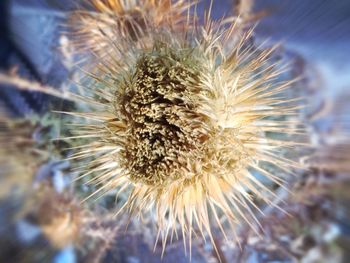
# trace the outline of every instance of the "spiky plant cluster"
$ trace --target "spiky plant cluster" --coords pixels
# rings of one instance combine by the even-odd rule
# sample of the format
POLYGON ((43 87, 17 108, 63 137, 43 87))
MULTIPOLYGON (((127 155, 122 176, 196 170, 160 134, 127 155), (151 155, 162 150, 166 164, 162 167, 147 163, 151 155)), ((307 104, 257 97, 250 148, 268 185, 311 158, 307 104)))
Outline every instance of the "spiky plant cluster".
POLYGON ((181 30, 164 25, 159 29, 157 23, 149 22, 141 37, 136 41, 131 38, 118 42, 107 36, 102 40, 110 46, 109 58, 99 57, 94 72, 86 73, 93 83, 86 88, 92 95, 84 100, 91 104, 91 112, 69 113, 89 120, 76 128, 77 138, 91 138, 91 142, 85 145, 72 158, 89 160, 82 177, 94 175, 88 182, 101 187, 89 197, 101 195, 111 190, 128 195, 127 199, 120 211, 128 210, 133 215, 154 214, 164 246, 169 236, 182 234, 185 244, 187 237, 191 245, 192 235, 198 231, 213 242, 211 224, 217 225, 225 236, 227 226, 233 229, 242 221, 246 221, 257 233, 259 224, 250 207, 258 208, 253 200, 258 197, 270 204, 274 193, 261 183, 255 176, 256 171, 280 186, 282 180, 278 175, 270 172, 266 167, 274 167, 278 171, 291 172, 293 168, 299 167, 298 163, 283 156, 282 152, 298 145, 293 136, 299 132, 299 123, 289 117, 298 115, 295 101, 286 97, 286 91, 293 81, 280 82, 279 77, 285 69, 272 61, 273 48, 256 48, 251 41, 252 30, 242 34, 235 22, 227 28, 210 20, 208 16, 204 25, 189 25, 181 30))
POLYGON ((185 12, 191 5, 189 2, 182 0, 173 1, 169 0, 90 0, 88 3, 89 7, 89 11, 83 10, 74 11, 71 17, 71 23, 74 34, 73 37, 75 44, 79 49, 92 51, 100 56, 106 55, 111 48, 111 42, 119 42, 129 38, 134 41, 143 36, 144 32, 149 29, 148 25, 151 24, 157 27, 168 26, 175 28, 181 26, 186 20, 185 12))

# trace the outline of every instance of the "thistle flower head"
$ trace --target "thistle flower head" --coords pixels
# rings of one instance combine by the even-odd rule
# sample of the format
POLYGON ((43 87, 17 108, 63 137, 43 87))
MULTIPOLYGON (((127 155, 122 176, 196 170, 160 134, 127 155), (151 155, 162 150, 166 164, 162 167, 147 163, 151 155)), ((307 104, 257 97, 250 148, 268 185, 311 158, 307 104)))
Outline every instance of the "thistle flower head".
POLYGON ((143 37, 144 33, 149 29, 149 24, 156 27, 167 26, 176 27, 184 23, 186 19, 184 12, 188 9, 191 4, 182 0, 173 1, 168 0, 89 0, 90 11, 77 10, 72 13, 70 18, 72 27, 74 34, 75 46, 80 49, 92 51, 100 56, 108 53, 111 47, 111 42, 123 41, 124 39, 129 38, 133 41, 143 37))
POLYGON ((274 48, 262 49, 257 48, 250 42, 251 30, 243 34, 234 23, 227 29, 207 19, 204 26, 197 25, 182 31, 167 26, 158 31, 156 26, 148 29, 148 38, 118 43, 106 41, 111 47, 108 60, 100 59, 97 63, 97 71, 88 74, 94 82, 89 87, 93 94, 88 100, 91 104, 93 111, 89 113, 73 113, 96 123, 87 125, 83 124, 77 132, 83 137, 91 137, 95 139, 72 157, 77 158, 93 158, 83 175, 97 174, 89 182, 101 186, 93 195, 116 189, 118 193, 126 192, 128 198, 121 211, 126 208, 133 216, 150 212, 154 214, 164 246, 170 233, 177 234, 178 225, 184 238, 189 236, 189 243, 195 230, 208 234, 212 242, 211 224, 215 224, 225 233, 224 222, 220 219, 222 215, 232 229, 243 220, 256 230, 257 220, 254 225, 247 216, 252 206, 258 209, 253 201, 254 196, 260 197, 268 203, 274 194, 251 174, 253 169, 279 185, 282 179, 263 167, 264 163, 287 172, 299 164, 282 156, 281 151, 297 145, 292 136, 299 131, 298 123, 290 120, 289 116, 297 115, 297 108, 292 100, 287 99, 285 92, 292 83, 279 81, 278 76, 285 70, 270 60, 274 48), (119 48, 115 45, 124 45, 119 48))

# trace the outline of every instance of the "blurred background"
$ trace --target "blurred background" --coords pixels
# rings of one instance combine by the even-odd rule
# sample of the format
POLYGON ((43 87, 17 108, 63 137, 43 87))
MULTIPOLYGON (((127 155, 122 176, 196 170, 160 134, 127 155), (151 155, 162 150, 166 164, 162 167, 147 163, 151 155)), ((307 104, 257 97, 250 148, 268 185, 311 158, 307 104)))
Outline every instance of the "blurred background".
MULTIPOLYGON (((63 143, 51 141, 65 131, 60 116, 51 113, 53 109, 74 107, 65 101, 42 93, 14 88, 14 83, 5 78, 5 74, 58 89, 74 89, 72 82, 74 78, 73 66, 74 62, 66 39, 63 34, 63 25, 69 12, 77 7, 78 1, 60 0, 1 0, 0 5, 0 105, 1 113, 0 168, 0 262, 123 262, 127 263, 158 262, 190 262, 183 249, 182 241, 177 241, 168 247, 162 261, 160 255, 162 247, 157 247, 153 253, 154 231, 151 226, 143 227, 136 223, 126 230, 123 220, 117 221, 109 213, 114 201, 111 195, 96 203, 80 204, 79 199, 89 190, 72 182, 74 176, 69 162, 64 160, 63 143)), ((350 152, 348 136, 350 129, 350 1, 346 0, 245 0, 214 0, 212 17, 217 19, 243 11, 253 23, 257 22, 254 38, 257 44, 267 39, 272 43, 282 43, 278 51, 281 58, 291 63, 294 75, 305 77, 295 87, 297 94, 306 97, 309 106, 302 114, 316 152, 306 161, 310 169, 291 181, 289 187, 295 193, 291 195, 280 189, 276 189, 280 198, 284 200, 283 207, 292 217, 274 209, 266 209, 266 216, 260 219, 265 230, 261 241, 243 225, 239 230, 242 249, 233 244, 227 243, 218 235, 216 239, 222 262, 350 262, 350 152)), ((193 244, 192 262, 219 262, 219 258, 210 245, 198 241, 193 244)), ((210 4, 208 0, 203 0, 198 3, 198 13, 202 14, 210 4)))

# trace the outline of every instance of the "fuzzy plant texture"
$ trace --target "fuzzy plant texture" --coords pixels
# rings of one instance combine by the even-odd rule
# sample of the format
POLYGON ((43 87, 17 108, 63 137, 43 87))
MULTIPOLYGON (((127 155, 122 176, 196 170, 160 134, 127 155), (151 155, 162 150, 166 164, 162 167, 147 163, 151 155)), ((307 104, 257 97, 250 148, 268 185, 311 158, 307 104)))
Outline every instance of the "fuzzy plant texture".
POLYGON ((198 21, 191 2, 163 0, 159 1, 145 0, 134 1, 112 0, 96 1, 92 0, 89 11, 79 10, 72 14, 69 24, 76 34, 72 42, 78 44, 76 49, 89 57, 83 71, 86 79, 82 83, 86 91, 81 98, 88 106, 84 112, 66 112, 75 117, 74 138, 78 140, 87 139, 87 143, 79 146, 72 158, 85 163, 80 178, 89 178, 88 183, 99 187, 88 198, 99 197, 110 191, 128 197, 116 214, 128 211, 131 218, 150 214, 158 228, 158 238, 162 240, 163 248, 173 237, 182 238, 185 246, 191 247, 193 236, 207 238, 214 244, 212 228, 217 227, 227 239, 235 238, 235 231, 241 222, 246 222, 258 235, 260 226, 255 213, 262 210, 255 202, 257 198, 271 205, 276 193, 255 177, 257 173, 277 185, 283 185, 284 177, 303 167, 293 154, 284 154, 304 145, 297 139, 304 131, 299 117, 300 99, 291 97, 290 87, 296 80, 285 80, 282 76, 288 69, 273 58, 276 47, 255 46, 252 29, 247 30, 240 17, 232 17, 218 21, 212 21, 209 9, 202 24, 198 21))

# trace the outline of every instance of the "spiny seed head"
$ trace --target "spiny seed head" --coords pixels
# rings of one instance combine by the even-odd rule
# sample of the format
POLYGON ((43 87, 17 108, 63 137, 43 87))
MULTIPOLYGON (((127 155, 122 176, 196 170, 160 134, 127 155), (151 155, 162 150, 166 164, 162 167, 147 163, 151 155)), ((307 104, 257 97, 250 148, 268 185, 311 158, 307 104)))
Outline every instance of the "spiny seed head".
POLYGON ((71 13, 70 20, 70 27, 73 31, 72 38, 75 45, 78 49, 91 51, 100 56, 107 55, 111 48, 111 41, 120 42, 128 39, 137 42, 147 32, 151 25, 157 27, 165 26, 178 27, 184 24, 186 17, 183 13, 192 5, 184 0, 171 1, 173 0, 89 0, 90 6, 89 11, 79 9, 71 13))
POLYGON ((278 171, 287 173, 300 165, 284 156, 283 152, 298 145, 294 135, 300 132, 298 119, 289 116, 296 116, 298 108, 293 101, 286 97, 286 91, 292 82, 277 80, 284 69, 272 62, 273 48, 257 49, 250 40, 252 30, 242 34, 236 22, 227 28, 208 19, 204 26, 197 25, 191 30, 178 31, 169 26, 158 30, 156 26, 147 30, 148 37, 126 43, 108 42, 110 46, 123 45, 119 48, 111 48, 108 59, 101 58, 97 63, 97 70, 89 74, 94 83, 89 87, 94 95, 86 99, 91 105, 92 112, 72 113, 96 123, 84 124, 77 131, 82 138, 93 137, 92 141, 72 157, 92 160, 87 166, 85 175, 97 174, 88 182, 102 186, 92 196, 117 189, 118 195, 125 192, 128 197, 121 210, 127 208, 132 215, 140 215, 150 212, 155 215, 164 247, 170 232, 176 235, 179 225, 184 239, 188 236, 190 244, 195 229, 208 234, 212 242, 211 224, 216 224, 225 235, 227 231, 223 226, 227 224, 234 230, 238 222, 245 221, 257 232, 258 223, 250 207, 259 209, 253 201, 252 194, 270 204, 274 194, 252 175, 255 171, 281 186, 281 178, 271 172, 271 167, 278 171), (226 223, 221 220, 222 215, 226 223))

